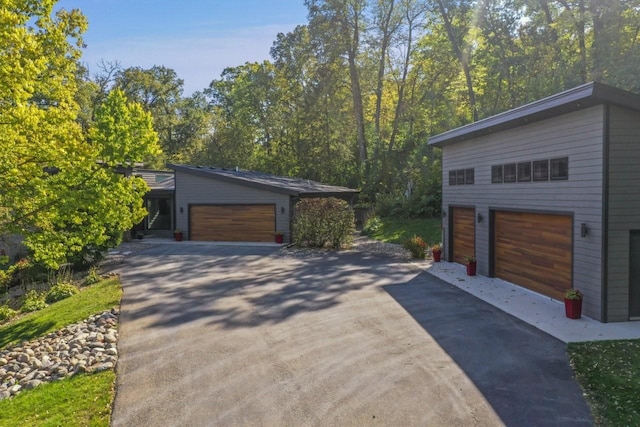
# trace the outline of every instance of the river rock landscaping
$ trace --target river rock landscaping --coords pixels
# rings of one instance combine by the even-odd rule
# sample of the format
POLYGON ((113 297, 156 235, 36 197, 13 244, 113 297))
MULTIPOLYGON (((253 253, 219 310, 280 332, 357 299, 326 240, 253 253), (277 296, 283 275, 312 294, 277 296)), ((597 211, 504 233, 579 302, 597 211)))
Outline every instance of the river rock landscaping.
POLYGON ((98 372, 114 368, 118 357, 117 344, 118 334, 117 330, 119 310, 115 308, 92 316, 82 321, 68 326, 36 340, 22 343, 0 351, 0 400, 13 396, 25 389, 31 389, 43 383, 59 380, 77 373, 85 373, 98 372))

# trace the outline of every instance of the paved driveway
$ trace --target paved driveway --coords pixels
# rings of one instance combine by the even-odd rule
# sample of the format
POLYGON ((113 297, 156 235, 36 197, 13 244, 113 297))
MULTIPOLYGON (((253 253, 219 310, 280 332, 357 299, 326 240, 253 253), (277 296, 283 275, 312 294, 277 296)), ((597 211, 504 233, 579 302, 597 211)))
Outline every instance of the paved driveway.
POLYGON ((117 393, 113 416, 113 426, 202 426, 235 425, 293 426, 309 425, 330 426, 396 426, 591 425, 590 415, 570 371, 562 343, 430 275, 397 260, 364 254, 285 256, 271 248, 225 246, 163 245, 131 257, 121 270, 125 292, 121 313, 117 393))

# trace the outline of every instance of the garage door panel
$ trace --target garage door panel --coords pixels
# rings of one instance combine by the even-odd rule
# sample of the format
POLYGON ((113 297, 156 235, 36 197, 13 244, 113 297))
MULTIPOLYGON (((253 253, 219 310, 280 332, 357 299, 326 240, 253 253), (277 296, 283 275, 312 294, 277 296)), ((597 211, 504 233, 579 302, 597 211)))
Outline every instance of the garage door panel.
POLYGON ((275 205, 196 205, 190 207, 190 240, 205 241, 238 241, 273 242, 274 238, 273 234, 275 230, 275 205))
POLYGON ((522 212, 495 212, 495 272, 496 276, 560 300, 565 290, 571 287, 572 279, 572 220, 571 216, 542 214, 522 212))
POLYGON ((458 263, 465 264, 465 257, 475 256, 475 209, 471 208, 461 208, 457 207, 451 209, 453 225, 452 228, 453 239, 452 243, 453 253, 453 261, 458 263))

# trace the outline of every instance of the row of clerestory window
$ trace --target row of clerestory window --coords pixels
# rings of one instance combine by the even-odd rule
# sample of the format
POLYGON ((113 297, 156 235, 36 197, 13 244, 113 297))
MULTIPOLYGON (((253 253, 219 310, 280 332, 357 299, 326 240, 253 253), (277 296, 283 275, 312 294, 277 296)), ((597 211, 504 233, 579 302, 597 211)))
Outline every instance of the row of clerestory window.
MULTIPOLYGON (((568 157, 557 158, 496 165, 491 166, 491 183, 498 183, 529 182, 533 181, 537 182, 553 180, 568 180, 568 157)), ((474 168, 466 168, 449 171, 449 185, 465 185, 474 184, 474 168)))

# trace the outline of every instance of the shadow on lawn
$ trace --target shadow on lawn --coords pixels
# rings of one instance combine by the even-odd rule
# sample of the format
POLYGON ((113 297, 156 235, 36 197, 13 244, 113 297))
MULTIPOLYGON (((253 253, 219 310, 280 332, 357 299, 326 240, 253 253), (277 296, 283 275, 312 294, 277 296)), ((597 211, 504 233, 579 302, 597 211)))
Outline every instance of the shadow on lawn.
POLYGON ((423 273, 406 283, 384 286, 389 295, 394 298, 449 355, 474 383, 507 426, 588 426, 593 424, 589 409, 576 382, 573 378, 566 350, 566 345, 558 340, 443 281, 427 273, 423 273))
POLYGON ((341 295, 373 285, 378 276, 383 275, 389 279, 384 283, 406 280, 406 271, 395 275, 389 271, 388 264, 397 260, 351 253, 334 254, 330 252, 311 256, 289 256, 278 253, 277 249, 257 247, 207 247, 184 249, 185 253, 178 253, 175 245, 169 248, 147 251, 129 260, 122 277, 125 293, 122 303, 131 308, 122 312, 129 320, 153 316, 153 327, 175 326, 196 321, 221 325, 226 328, 248 327, 281 322, 299 314, 327 309, 340 303, 341 295))
POLYGON ((0 350, 9 345, 14 345, 26 340, 30 340, 34 337, 38 337, 43 335, 54 325, 54 321, 39 322, 29 319, 31 320, 19 320, 15 323, 8 326, 0 331, 0 350))

